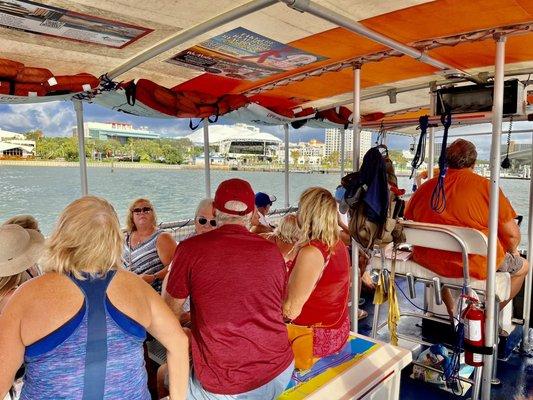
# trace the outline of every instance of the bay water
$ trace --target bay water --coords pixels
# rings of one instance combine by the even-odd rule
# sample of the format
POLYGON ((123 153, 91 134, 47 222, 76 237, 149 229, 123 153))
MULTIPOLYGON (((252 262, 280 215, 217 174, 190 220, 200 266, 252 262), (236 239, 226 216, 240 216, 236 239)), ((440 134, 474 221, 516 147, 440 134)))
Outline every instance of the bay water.
MULTIPOLYGON (((123 226, 128 207, 131 201, 139 197, 145 197, 151 200, 156 209, 159 222, 167 222, 185 219, 192 217, 199 201, 205 197, 204 175, 203 170, 153 169, 128 169, 116 168, 112 173, 110 168, 94 168, 88 167, 89 193, 104 197, 114 205, 123 226)), ((0 170, 0 222, 16 214, 30 214, 36 217, 45 236, 51 232, 59 214, 64 207, 80 195, 80 176, 78 168, 66 167, 16 166, 1 165, 0 170)), ((273 172, 211 171, 212 195, 220 181, 231 178, 241 178, 249 181, 255 191, 262 191, 276 196, 278 200, 272 208, 283 208, 285 202, 284 195, 284 173, 273 172)), ((500 185, 518 214, 525 216, 521 229, 522 235, 522 246, 527 246, 527 219, 529 196, 529 180, 500 179, 500 185)), ((307 188, 313 186, 321 186, 333 191, 340 182, 340 174, 290 173, 290 205, 297 205, 299 195, 307 188)), ((410 190, 412 184, 407 177, 399 177, 399 186, 410 190)))

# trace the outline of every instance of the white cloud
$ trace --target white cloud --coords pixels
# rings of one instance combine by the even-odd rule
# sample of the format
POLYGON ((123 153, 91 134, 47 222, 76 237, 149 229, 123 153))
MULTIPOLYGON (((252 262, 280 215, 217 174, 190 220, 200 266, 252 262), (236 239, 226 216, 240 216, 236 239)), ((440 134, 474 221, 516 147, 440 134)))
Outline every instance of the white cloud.
POLYGON ((41 129, 47 136, 57 136, 70 135, 71 128, 75 123, 75 113, 70 102, 51 102, 49 103, 14 105, 4 105, 0 106, 0 127, 8 130, 22 133, 30 130, 41 129))

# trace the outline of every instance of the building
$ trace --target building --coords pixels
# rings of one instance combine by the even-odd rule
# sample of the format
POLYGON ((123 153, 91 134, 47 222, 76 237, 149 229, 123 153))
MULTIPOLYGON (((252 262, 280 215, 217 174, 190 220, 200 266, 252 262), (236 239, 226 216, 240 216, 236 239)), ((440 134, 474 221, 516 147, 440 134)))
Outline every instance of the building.
MULTIPOLYGON (((86 122, 84 125, 84 129, 85 137, 101 140, 106 140, 113 139, 117 140, 122 144, 127 143, 128 139, 155 140, 160 139, 160 134, 149 130, 143 127, 138 128, 134 128, 132 124, 116 122, 103 123, 97 122, 86 122)), ((73 136, 77 137, 77 127, 73 127, 73 136)))
MULTIPOLYGON (((321 165, 323 160, 325 149, 325 144, 316 140, 312 140, 308 142, 289 143, 289 164, 317 166, 321 165)), ((279 161, 284 160, 285 154, 285 147, 284 143, 281 143, 277 151, 277 156, 279 161)))
POLYGON ((0 157, 5 158, 26 158, 35 156, 35 152, 36 142, 32 140, 26 140, 24 135, 18 133, 2 130, 0 128, 0 157))
MULTIPOLYGON (((325 156, 329 156, 333 153, 336 152, 340 154, 341 150, 341 129, 337 128, 329 128, 325 130, 325 156)), ((360 138, 360 157, 361 161, 366 152, 371 148, 372 134, 371 132, 362 130, 360 138)), ((345 129, 345 158, 350 160, 352 159, 353 145, 353 129, 345 129)))
MULTIPOLYGON (((226 162, 237 162, 242 164, 246 164, 261 161, 272 161, 276 156, 279 145, 282 141, 273 135, 265 132, 261 132, 259 128, 254 126, 243 124, 237 124, 233 125, 211 125, 209 128, 209 144, 211 149, 219 155, 225 158, 226 162)), ((204 142, 203 130, 198 130, 185 137, 197 146, 203 146, 204 142)))

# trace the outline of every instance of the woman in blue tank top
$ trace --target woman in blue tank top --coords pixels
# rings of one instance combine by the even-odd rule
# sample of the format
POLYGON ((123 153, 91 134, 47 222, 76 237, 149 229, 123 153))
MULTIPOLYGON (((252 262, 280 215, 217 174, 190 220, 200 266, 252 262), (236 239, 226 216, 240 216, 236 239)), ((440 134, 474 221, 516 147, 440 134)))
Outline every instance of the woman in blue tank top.
POLYGON ((19 288, 0 316, 0 398, 4 397, 11 385, 16 371, 24 361, 26 368, 21 400, 57 399, 74 400, 127 399, 150 400, 142 344, 147 331, 166 347, 172 399, 185 399, 188 379, 188 341, 173 313, 151 287, 135 274, 125 271, 120 267, 123 242, 118 219, 112 206, 105 200, 90 195, 73 202, 64 210, 48 243, 43 264, 45 274, 26 283, 19 288))

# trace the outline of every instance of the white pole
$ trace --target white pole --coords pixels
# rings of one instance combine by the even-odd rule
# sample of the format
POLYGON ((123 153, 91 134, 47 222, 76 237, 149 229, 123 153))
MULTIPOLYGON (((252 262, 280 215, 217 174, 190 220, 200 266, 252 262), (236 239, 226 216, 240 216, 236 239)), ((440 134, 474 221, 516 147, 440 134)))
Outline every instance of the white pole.
MULTIPOLYGON (((429 141, 428 145, 429 149, 429 154, 427 166, 428 170, 428 179, 433 178, 433 167, 435 164, 435 136, 433 127, 429 127, 429 141)), ((435 116, 436 110, 436 94, 433 92, 436 88, 433 83, 430 87, 430 116, 435 116)))
POLYGON ((211 189, 210 166, 209 142, 209 122, 207 118, 203 122, 204 144, 204 175, 205 183, 206 197, 211 199, 211 189))
POLYGON ((345 129, 341 127, 340 132, 340 171, 341 179, 344 175, 345 171, 345 129))
POLYGON ((288 124, 284 124, 284 134, 285 132, 284 139, 285 148, 284 157, 285 157, 284 162, 285 194, 285 206, 286 208, 290 207, 289 190, 289 128, 288 124))
MULTIPOLYGON (((354 67, 354 77, 353 110, 352 119, 353 131, 352 135, 353 147, 352 157, 353 169, 354 172, 359 170, 360 148, 360 110, 361 88, 360 80, 361 74, 361 65, 357 64, 354 67)), ((358 331, 358 308, 360 292, 359 291, 359 250, 357 242, 352 238, 351 244, 352 252, 352 303, 351 328, 352 332, 357 333, 358 331)))
MULTIPOLYGON (((494 348, 495 342, 495 288, 498 235, 499 189, 500 160, 503 105, 505 56, 505 36, 496 36, 496 60, 494 82, 494 89, 492 115, 492 136, 490 160, 491 179, 490 192, 489 225, 486 290, 485 323, 485 347, 494 348)), ((498 361, 491 355, 483 355, 483 370, 482 391, 481 396, 482 400, 489 400, 491 393, 491 384, 493 363, 498 361)))
MULTIPOLYGON (((524 288, 524 302, 523 311, 524 317, 523 334, 522 349, 526 351, 531 349, 533 344, 529 340, 530 317, 531 307, 531 300, 533 285, 533 273, 531 269, 531 266, 533 258, 533 175, 530 171, 530 193, 528 221, 528 249, 527 255, 530 266, 530 269, 526 278, 524 288)), ((533 145, 532 147, 532 163, 533 161, 533 145)), ((532 134, 532 140, 533 138, 533 132, 532 134)))
POLYGON ((81 100, 75 99, 73 101, 76 115, 77 123, 78 148, 79 156, 79 160, 81 183, 81 188, 82 196, 88 195, 87 163, 86 159, 85 148, 85 137, 83 115, 83 105, 81 100))
POLYGON ((183 30, 150 48, 138 54, 107 73, 108 78, 113 79, 121 75, 139 65, 157 56, 162 53, 214 29, 228 23, 231 23, 240 18, 254 12, 258 11, 278 2, 278 0, 253 0, 248 3, 241 5, 233 9, 212 18, 188 29, 183 30))

